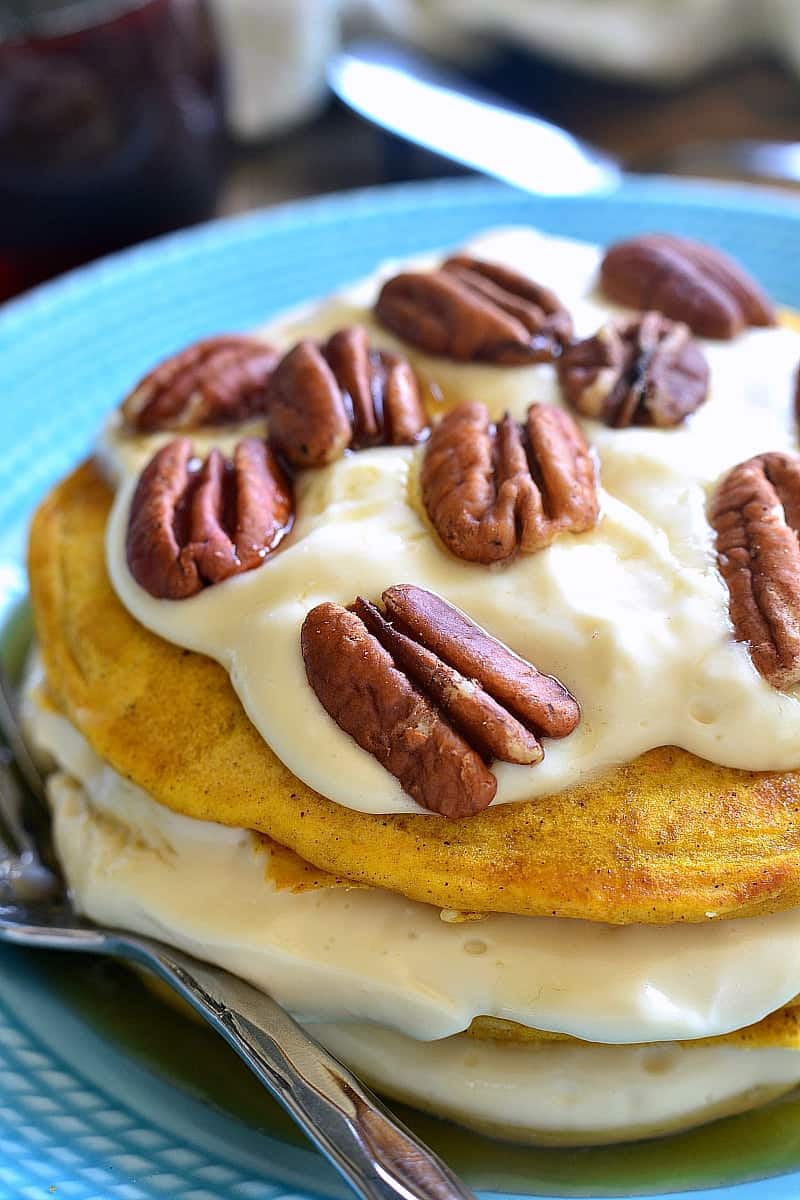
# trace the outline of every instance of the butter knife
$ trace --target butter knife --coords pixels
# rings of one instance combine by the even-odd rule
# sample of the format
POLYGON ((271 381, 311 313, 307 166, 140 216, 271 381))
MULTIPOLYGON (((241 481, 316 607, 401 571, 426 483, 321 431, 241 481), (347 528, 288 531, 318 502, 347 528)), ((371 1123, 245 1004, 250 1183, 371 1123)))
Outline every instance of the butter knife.
POLYGON ((455 74, 392 43, 363 40, 355 42, 330 60, 326 74, 330 88, 351 109, 394 134, 463 164, 531 192, 547 195, 565 195, 612 190, 620 183, 621 169, 612 157, 576 138, 558 126, 507 104, 455 74))
POLYGON ((651 160, 625 164, 558 126, 513 105, 474 85, 468 78, 394 43, 363 39, 353 42, 330 61, 326 77, 333 93, 356 113, 399 137, 527 191, 544 195, 570 195, 613 190, 621 181, 623 169, 788 184, 800 184, 800 142, 744 138, 703 140, 675 145, 651 160))

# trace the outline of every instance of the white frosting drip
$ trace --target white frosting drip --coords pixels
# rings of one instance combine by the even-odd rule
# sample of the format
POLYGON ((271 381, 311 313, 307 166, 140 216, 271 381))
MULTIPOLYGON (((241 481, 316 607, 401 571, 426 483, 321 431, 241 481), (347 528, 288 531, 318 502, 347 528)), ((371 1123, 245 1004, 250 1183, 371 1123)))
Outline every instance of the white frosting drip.
POLYGON ((57 849, 78 906, 97 921, 156 936, 249 979, 306 1021, 363 1021, 385 1026, 419 1041, 444 1038, 466 1029, 475 1015, 495 1016, 597 1042, 624 1043, 700 1038, 726 1033, 756 1021, 800 993, 800 909, 765 917, 693 925, 613 927, 575 920, 498 915, 460 924, 443 922, 437 909, 382 890, 325 889, 298 894, 276 889, 267 873, 268 859, 248 832, 180 816, 163 807, 100 761, 66 719, 34 704, 28 707, 28 726, 35 741, 68 773, 52 777, 51 792, 57 849))
MULTIPOLYGON (((542 671, 558 676, 579 699, 583 716, 578 729, 564 741, 545 740, 545 762, 533 768, 496 763, 497 803, 520 801, 566 788, 611 765, 631 760, 651 747, 675 744, 716 763, 747 769, 789 770, 800 766, 800 702, 797 695, 774 691, 754 671, 746 647, 732 640, 726 589, 716 570, 713 535, 704 513, 708 494, 726 468, 762 450, 797 449, 791 395, 800 352, 800 335, 786 329, 750 330, 731 342, 703 344, 712 371, 709 401, 682 428, 612 430, 589 420, 583 425, 599 456, 603 515, 593 532, 560 538, 548 549, 491 569, 459 561, 446 552, 408 501, 421 450, 387 447, 347 456, 329 468, 302 473, 297 482, 298 519, 283 549, 262 568, 179 602, 155 600, 134 583, 125 560, 125 533, 135 473, 154 448, 152 439, 126 441, 111 429, 102 454, 120 485, 108 528, 107 555, 112 582, 123 603, 142 624, 172 642, 204 653, 224 664, 251 720, 281 759, 307 784, 341 805, 368 812, 422 812, 383 768, 335 725, 307 685, 298 636, 305 613, 322 600, 350 603, 357 593, 375 599, 392 583, 413 582, 441 594, 542 671)), ((599 256, 595 249, 523 230, 486 235, 472 245, 476 254, 510 264, 554 288, 573 314, 578 334, 591 334, 611 311, 590 292, 599 256)), ((404 348, 424 375, 437 381, 449 397, 484 401, 496 416, 506 409, 521 419, 531 401, 561 403, 552 366, 511 369, 462 365, 418 355, 404 348)), ((375 324, 368 308, 378 284, 373 280, 270 333, 277 341, 322 334, 353 320, 368 325, 380 344, 398 344, 375 324)))

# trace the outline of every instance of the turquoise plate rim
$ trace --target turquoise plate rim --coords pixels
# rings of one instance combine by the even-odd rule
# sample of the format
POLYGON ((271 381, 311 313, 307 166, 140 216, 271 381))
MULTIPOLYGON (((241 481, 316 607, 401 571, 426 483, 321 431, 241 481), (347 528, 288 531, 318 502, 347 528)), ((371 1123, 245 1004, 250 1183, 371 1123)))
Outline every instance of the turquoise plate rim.
MULTIPOLYGON (((226 327, 209 285, 228 286, 232 328, 266 319, 273 312, 365 274, 380 258, 443 246, 484 225, 523 221, 598 240, 649 227, 664 227, 662 215, 676 231, 699 232, 719 227, 718 243, 741 242, 745 222, 755 222, 759 237, 741 253, 781 302, 800 307, 800 288, 779 238, 800 235, 800 206, 793 198, 764 190, 654 177, 628 177, 617 192, 565 199, 528 197, 505 186, 474 179, 396 185, 315 198, 215 221, 134 247, 74 272, 0 307, 0 615, 24 595, 22 552, 27 516, 44 489, 87 447, 97 417, 154 357, 199 334, 226 327), (246 305, 234 287, 230 254, 245 255, 267 245, 273 254, 263 279, 263 305, 243 322, 246 305), (85 384, 69 404, 58 390, 74 376, 85 384), (294 258, 280 258, 281 247, 293 249, 294 258), (163 289, 172 296, 165 318, 163 289)), ((215 1129, 236 1140, 234 1118, 197 1119, 205 1134, 204 1168, 189 1167, 188 1120, 173 1133, 172 1165, 151 1188, 104 1169, 108 1138, 97 1132, 98 1166, 78 1165, 66 1127, 62 1146, 49 1140, 45 1155, 43 1130, 59 1089, 87 1113, 105 1112, 108 1131, 114 1128, 113 1084, 97 1038, 72 1014, 65 1014, 66 1042, 50 1037, 43 1026, 53 1018, 45 988, 16 961, 13 971, 0 972, 0 1197, 66 1195, 79 1199, 113 1196, 128 1200, 168 1195, 203 1200, 217 1195, 302 1200, 319 1193, 342 1193, 325 1170, 309 1170, 309 1152, 291 1152, 267 1165, 261 1178, 214 1164, 215 1129), (18 1087, 25 1063, 43 1075, 40 1091, 18 1087), (31 1098, 29 1121, 16 1118, 31 1098), (45 1186, 58 1175, 55 1194, 45 1186), (79 1058, 63 1051, 68 1042, 79 1058)), ((800 1171, 721 1188, 669 1193, 676 1200, 773 1200, 800 1191, 800 1171)), ((133 1065, 126 1080, 137 1095, 167 1087, 133 1065)), ((241 257, 233 265, 247 281, 247 304, 254 304, 258 272, 241 257)), ((242 1156, 250 1166, 259 1160, 259 1149, 243 1143, 242 1156)), ((169 1106, 162 1095, 161 1119, 169 1106)))

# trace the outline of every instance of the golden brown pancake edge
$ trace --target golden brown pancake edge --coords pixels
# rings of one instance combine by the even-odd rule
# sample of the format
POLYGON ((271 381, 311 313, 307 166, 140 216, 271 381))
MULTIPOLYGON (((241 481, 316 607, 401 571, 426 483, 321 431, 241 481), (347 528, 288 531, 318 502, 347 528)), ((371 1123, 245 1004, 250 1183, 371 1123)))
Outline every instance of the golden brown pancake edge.
POLYGON ((800 773, 750 772, 717 766, 677 748, 659 748, 579 787, 528 802, 495 807, 459 822, 434 815, 373 815, 343 808, 309 789, 278 760, 248 720, 223 668, 209 659, 167 643, 142 627, 127 613, 111 588, 105 568, 104 534, 112 493, 91 460, 58 485, 39 508, 31 529, 29 564, 35 623, 53 699, 103 759, 166 806, 189 816, 262 831, 318 868, 344 878, 394 891, 443 908, 573 917, 613 923, 665 923, 768 913, 791 907, 800 901, 800 773))

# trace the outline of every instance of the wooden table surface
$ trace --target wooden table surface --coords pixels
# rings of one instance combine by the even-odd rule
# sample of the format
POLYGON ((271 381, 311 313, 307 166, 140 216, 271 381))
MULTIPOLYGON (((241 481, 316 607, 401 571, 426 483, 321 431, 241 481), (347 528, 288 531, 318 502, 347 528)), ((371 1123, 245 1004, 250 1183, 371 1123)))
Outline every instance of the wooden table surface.
MULTIPOLYGON (((800 81, 778 62, 766 56, 747 57, 719 66, 693 82, 668 89, 595 80, 518 51, 504 51, 480 73, 480 81, 614 154, 633 171, 674 169, 670 163, 675 146, 701 141, 734 138, 800 141, 800 81)), ((232 156, 220 200, 219 213, 231 213, 298 197, 387 182, 438 177, 460 171, 436 156, 405 145, 374 128, 333 102, 316 119, 290 134, 260 146, 240 148, 232 156)), ((708 168, 700 173, 723 177, 708 168)), ((747 178, 726 173, 725 178, 747 178)))

